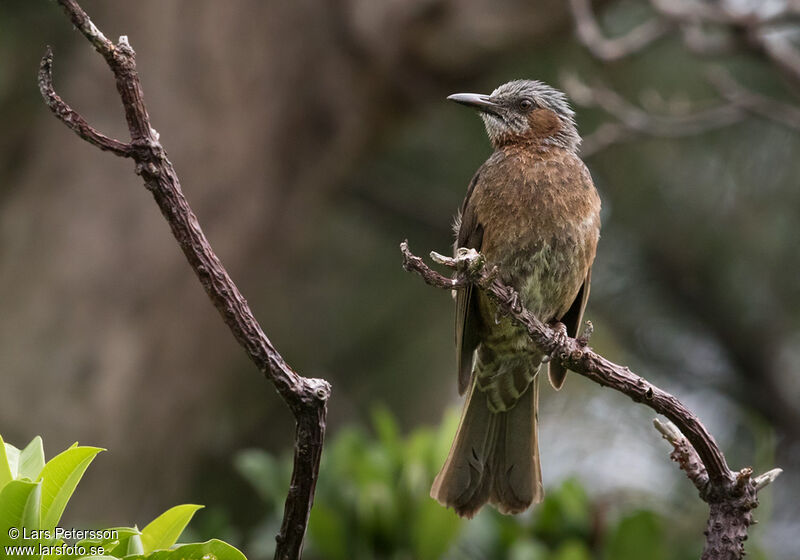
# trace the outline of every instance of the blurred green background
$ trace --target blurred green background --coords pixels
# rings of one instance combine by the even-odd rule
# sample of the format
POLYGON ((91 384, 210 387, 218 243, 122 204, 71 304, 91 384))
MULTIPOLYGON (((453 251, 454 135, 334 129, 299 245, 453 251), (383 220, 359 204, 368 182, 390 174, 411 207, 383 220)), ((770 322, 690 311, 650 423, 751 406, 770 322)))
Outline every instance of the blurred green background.
MULTIPOLYGON (((637 104, 706 108, 723 102, 705 78, 709 62, 722 65, 754 90, 790 101, 793 87, 766 60, 746 50, 708 60, 688 51, 676 34, 658 41, 634 56, 612 63, 597 62, 576 39, 567 3, 550 0, 365 0, 276 2, 188 0, 81 3, 108 36, 128 35, 137 58, 150 114, 205 231, 278 349, 298 372, 331 380, 329 435, 308 546, 309 558, 515 558, 635 558, 625 551, 649 548, 654 559, 693 558, 700 548, 706 510, 651 426, 651 412, 572 374, 563 391, 542 390, 541 451, 548 502, 515 520, 487 512, 462 524, 426 496, 446 449, 448 416, 459 404, 455 384, 451 299, 401 270, 398 244, 407 237, 416 253, 446 252, 451 243, 450 225, 471 176, 491 150, 477 116, 443 99, 456 91, 487 92, 510 78, 538 78, 560 87, 567 73, 610 86, 637 104)), ((83 143, 48 113, 36 90, 35 74, 46 43, 54 46, 56 87, 64 98, 108 136, 127 138, 124 119, 109 71, 51 1, 4 0, 0 13, 0 433, 19 446, 39 433, 56 449, 77 441, 111 449, 95 463, 67 512, 68 523, 111 526, 147 520, 177 502, 205 503, 193 530, 241 544, 253 559, 269 553, 285 488, 286 451, 292 446, 292 416, 246 359, 207 300, 131 164, 83 143), (111 499, 107 489, 118 480, 128 480, 111 499)), ((596 325, 592 345, 610 359, 625 364, 683 400, 709 427, 734 467, 785 468, 776 485, 763 492, 747 549, 757 558, 796 559, 796 534, 800 527, 800 359, 799 133, 777 123, 748 116, 728 127, 678 138, 637 137, 586 156, 603 201, 603 226, 587 317, 596 325)), ((608 32, 621 32, 648 17, 646 2, 621 0, 596 4, 608 32)), ((598 108, 575 107, 584 137, 613 118, 598 108)))

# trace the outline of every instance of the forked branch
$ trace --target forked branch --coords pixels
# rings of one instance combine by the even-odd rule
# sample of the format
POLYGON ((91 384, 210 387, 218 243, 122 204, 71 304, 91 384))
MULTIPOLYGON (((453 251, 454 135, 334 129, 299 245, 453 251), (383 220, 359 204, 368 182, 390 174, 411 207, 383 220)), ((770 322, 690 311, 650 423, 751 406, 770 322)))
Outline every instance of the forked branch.
MULTIPOLYGON (((767 7, 758 1, 734 3, 717 0, 648 0, 653 13, 646 21, 620 37, 607 37, 595 15, 590 0, 569 0, 577 37, 593 57, 604 62, 616 61, 643 52, 655 41, 670 34, 679 36, 690 51, 702 57, 711 57, 738 51, 755 53, 796 83, 800 83, 800 49, 786 30, 795 26, 800 10, 796 2, 786 2, 767 7)), ((563 82, 564 89, 578 105, 601 108, 613 118, 584 139, 582 153, 584 157, 591 156, 611 145, 630 141, 644 136, 659 137, 689 136, 741 122, 749 116, 755 116, 796 131, 800 130, 800 109, 796 106, 749 90, 720 67, 709 70, 709 81, 724 102, 710 108, 692 109, 676 114, 656 114, 630 103, 621 95, 601 84, 586 85, 574 76, 568 76, 563 82)))
POLYGON ((303 541, 314 496, 326 423, 326 404, 330 394, 330 386, 325 380, 306 378, 293 371, 274 347, 255 318, 246 301, 212 249, 182 191, 178 177, 150 122, 136 68, 135 54, 124 35, 116 45, 106 38, 74 0, 57 0, 75 26, 104 58, 114 75, 118 92, 122 101, 131 138, 128 144, 109 138, 92 128, 83 117, 69 107, 54 91, 52 83, 52 54, 49 49, 41 64, 39 75, 39 86, 45 101, 56 117, 87 142, 120 156, 132 158, 136 165, 135 169, 154 198, 191 266, 211 300, 234 336, 258 368, 273 384, 294 415, 296 423, 294 462, 291 483, 286 500, 283 523, 277 538, 276 559, 294 560, 300 558, 303 541))
POLYGON ((586 338, 568 338, 541 322, 519 303, 520 299, 515 290, 499 281, 494 269, 486 267, 482 255, 473 250, 460 249, 454 259, 431 253, 432 259, 456 271, 452 278, 444 276, 431 269, 422 259, 412 254, 404 241, 401 245, 404 269, 420 275, 427 284, 444 289, 460 289, 471 283, 481 289, 507 314, 527 331, 530 338, 541 352, 559 361, 567 368, 603 386, 612 388, 645 405, 669 419, 674 425, 655 424, 674 447, 672 455, 698 489, 701 499, 710 505, 703 560, 726 560, 739 559, 743 556, 748 527, 753 523, 751 511, 758 505, 757 492, 781 473, 779 468, 754 478, 749 467, 737 472, 731 471, 720 448, 697 417, 675 397, 650 383, 627 368, 613 363, 591 349, 586 338))

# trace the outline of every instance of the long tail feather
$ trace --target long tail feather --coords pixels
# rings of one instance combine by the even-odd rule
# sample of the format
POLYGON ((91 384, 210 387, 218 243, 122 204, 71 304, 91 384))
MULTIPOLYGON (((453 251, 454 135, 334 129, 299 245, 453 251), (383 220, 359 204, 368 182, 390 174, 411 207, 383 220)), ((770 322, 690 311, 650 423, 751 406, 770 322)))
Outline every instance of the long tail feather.
POLYGON ((431 496, 445 506, 452 507, 460 516, 470 518, 487 502, 493 503, 502 513, 519 513, 543 498, 537 441, 536 411, 538 396, 538 376, 533 381, 514 407, 505 412, 490 413, 485 393, 473 386, 464 408, 460 424, 448 457, 432 486, 431 496))

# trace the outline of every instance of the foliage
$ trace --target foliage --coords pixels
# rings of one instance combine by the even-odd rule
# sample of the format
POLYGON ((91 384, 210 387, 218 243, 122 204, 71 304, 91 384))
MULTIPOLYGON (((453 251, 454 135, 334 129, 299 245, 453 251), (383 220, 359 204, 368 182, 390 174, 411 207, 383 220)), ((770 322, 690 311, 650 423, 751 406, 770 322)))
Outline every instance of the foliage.
MULTIPOLYGON (((549 488, 544 502, 523 515, 511 517, 498 514, 494 509, 486 508, 471 521, 463 520, 428 497, 430 485, 445 457, 458 420, 454 412, 447 415, 441 429, 419 428, 403 438, 392 416, 382 408, 373 413, 374 436, 354 427, 342 429, 326 443, 316 498, 310 521, 305 558, 319 560, 371 559, 412 560, 460 559, 491 560, 501 558, 513 560, 639 560, 644 557, 654 560, 684 560, 698 558, 702 542, 702 528, 678 522, 659 512, 644 509, 616 511, 611 504, 592 501, 580 483, 569 479, 556 488, 549 488)), ((275 531, 279 525, 291 466, 289 456, 279 459, 263 451, 249 450, 237 455, 236 466, 268 506, 268 516, 249 538, 246 547, 252 558, 271 558, 275 531)))
POLYGON ((175 544, 194 513, 203 506, 187 504, 174 507, 162 514, 141 530, 135 527, 125 527, 102 530, 85 531, 80 535, 69 534, 73 529, 59 527, 59 522, 69 500, 89 465, 103 449, 75 444, 45 463, 42 439, 37 436, 22 450, 0 440, 0 557, 46 560, 111 560, 119 558, 130 560, 197 560, 213 558, 220 560, 245 560, 244 555, 232 546, 219 540, 190 544, 175 544))

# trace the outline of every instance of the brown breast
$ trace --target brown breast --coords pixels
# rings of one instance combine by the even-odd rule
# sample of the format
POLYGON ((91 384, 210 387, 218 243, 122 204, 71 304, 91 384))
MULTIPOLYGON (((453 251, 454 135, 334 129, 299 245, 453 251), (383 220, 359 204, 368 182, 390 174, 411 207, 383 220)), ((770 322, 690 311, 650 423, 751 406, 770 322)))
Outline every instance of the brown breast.
MULTIPOLYGON (((483 166, 470 201, 478 221, 483 227, 482 251, 488 261, 499 266, 502 279, 520 291, 524 304, 541 319, 547 321, 564 313, 575 297, 595 256, 600 224, 600 201, 588 171, 582 161, 572 152, 558 148, 543 150, 523 145, 511 145, 495 152, 483 166)), ((482 315, 494 310, 482 308, 482 315)))

